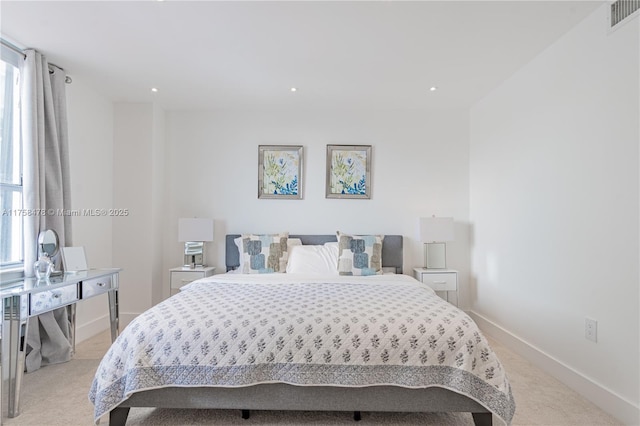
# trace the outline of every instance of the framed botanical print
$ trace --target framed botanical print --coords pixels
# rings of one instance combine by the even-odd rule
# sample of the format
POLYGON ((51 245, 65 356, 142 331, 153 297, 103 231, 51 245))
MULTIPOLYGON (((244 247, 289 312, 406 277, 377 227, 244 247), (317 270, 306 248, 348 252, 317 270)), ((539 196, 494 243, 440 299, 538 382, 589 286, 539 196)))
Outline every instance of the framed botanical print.
POLYGON ((277 199, 302 199, 303 146, 297 145, 259 145, 258 176, 258 198, 277 199))
POLYGON ((344 198, 369 199, 371 195, 371 145, 327 145, 326 174, 326 198, 344 198))

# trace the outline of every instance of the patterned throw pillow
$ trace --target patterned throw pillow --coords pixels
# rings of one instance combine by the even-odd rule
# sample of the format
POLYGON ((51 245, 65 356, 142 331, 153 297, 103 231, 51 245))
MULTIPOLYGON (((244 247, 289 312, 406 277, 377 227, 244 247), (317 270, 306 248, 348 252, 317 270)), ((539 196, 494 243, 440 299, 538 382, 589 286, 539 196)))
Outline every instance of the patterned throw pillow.
POLYGON ((339 245, 338 270, 340 275, 371 275, 382 274, 382 244, 384 237, 383 235, 349 235, 338 232, 337 237, 339 245))
POLYGON ((283 233, 279 234, 270 234, 266 235, 246 234, 242 234, 242 251, 240 256, 241 262, 239 269, 243 273, 251 274, 256 273, 264 273, 285 272, 288 258, 288 249, 287 247, 288 233, 283 233))

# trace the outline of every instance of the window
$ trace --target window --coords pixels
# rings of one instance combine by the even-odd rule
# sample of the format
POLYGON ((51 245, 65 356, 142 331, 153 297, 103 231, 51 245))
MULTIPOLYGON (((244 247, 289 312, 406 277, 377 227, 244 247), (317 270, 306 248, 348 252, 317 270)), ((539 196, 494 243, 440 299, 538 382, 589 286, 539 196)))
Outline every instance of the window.
POLYGON ((20 54, 3 45, 1 46, 0 69, 0 97, 3 101, 0 105, 0 235, 0 271, 20 268, 23 263, 22 195, 23 191, 22 182, 22 153, 20 133, 20 116, 19 112, 20 78, 19 65, 22 59, 20 54))

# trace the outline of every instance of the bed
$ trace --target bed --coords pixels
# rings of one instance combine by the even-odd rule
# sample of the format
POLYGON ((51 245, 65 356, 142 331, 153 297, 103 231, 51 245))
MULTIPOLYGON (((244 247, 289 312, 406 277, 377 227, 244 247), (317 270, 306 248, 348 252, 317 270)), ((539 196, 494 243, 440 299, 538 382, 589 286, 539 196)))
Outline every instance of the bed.
MULTIPOLYGON (((368 276, 330 275, 301 273, 249 274, 232 273, 245 262, 238 248, 239 235, 226 235, 226 265, 229 272, 195 281, 178 294, 151 308, 129 324, 107 352, 97 371, 89 396, 95 407, 95 420, 109 412, 109 425, 125 425, 130 407, 237 409, 248 419, 250 410, 277 410, 350 411, 358 421, 361 411, 439 412, 470 412, 476 425, 492 425, 493 415, 507 424, 511 422, 515 406, 506 372, 473 321, 465 313, 441 299, 431 290, 411 277, 402 274, 402 236, 388 235, 381 239, 381 268, 387 273, 368 276)), ((337 235, 287 235, 289 241, 297 240, 308 249, 333 246, 337 235)), ((300 253, 304 250, 288 247, 290 253, 300 253)))

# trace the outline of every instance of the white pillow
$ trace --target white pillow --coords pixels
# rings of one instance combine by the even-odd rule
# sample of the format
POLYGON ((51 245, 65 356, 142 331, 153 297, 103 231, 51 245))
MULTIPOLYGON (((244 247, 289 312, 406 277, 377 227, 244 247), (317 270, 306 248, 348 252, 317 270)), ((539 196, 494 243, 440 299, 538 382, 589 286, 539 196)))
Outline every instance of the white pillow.
POLYGON ((300 238, 288 238, 287 243, 289 253, 290 252, 292 247, 295 246, 302 245, 302 242, 300 238))
POLYGON ((286 270, 287 273, 316 274, 325 275, 338 275, 338 271, 337 267, 338 261, 338 243, 327 243, 323 245, 302 245, 292 247, 289 254, 289 258, 286 270))

